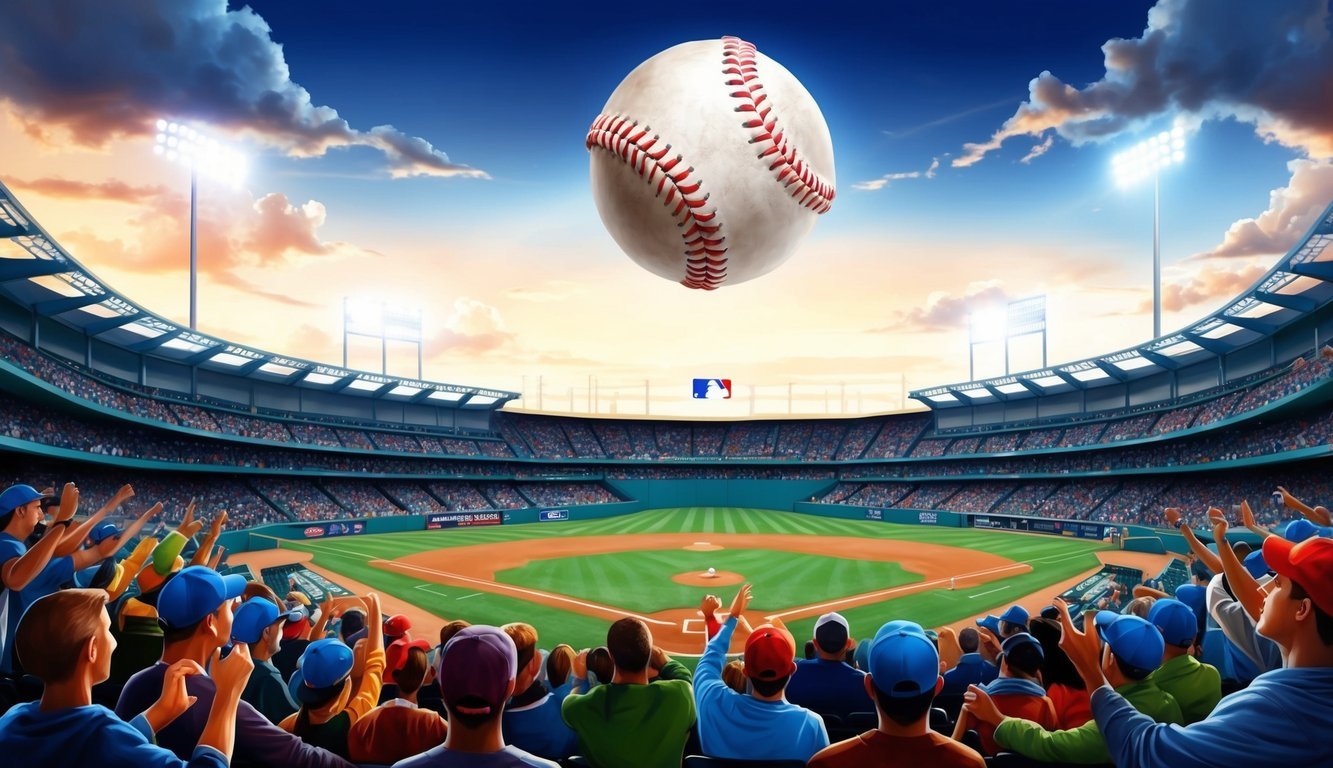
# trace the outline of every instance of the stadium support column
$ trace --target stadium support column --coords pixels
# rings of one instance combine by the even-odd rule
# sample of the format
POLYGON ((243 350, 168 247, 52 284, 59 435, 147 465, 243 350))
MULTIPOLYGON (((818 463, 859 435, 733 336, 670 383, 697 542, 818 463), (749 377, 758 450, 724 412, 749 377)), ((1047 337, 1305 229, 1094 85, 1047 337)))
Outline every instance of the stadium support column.
POLYGON ((196 223, 197 199, 197 172, 192 165, 191 171, 190 226, 189 286, 189 328, 194 331, 197 327, 197 246, 196 223))
POLYGON ((1153 249, 1153 338, 1161 338, 1161 270, 1159 229, 1160 173, 1154 171, 1154 216, 1153 249))

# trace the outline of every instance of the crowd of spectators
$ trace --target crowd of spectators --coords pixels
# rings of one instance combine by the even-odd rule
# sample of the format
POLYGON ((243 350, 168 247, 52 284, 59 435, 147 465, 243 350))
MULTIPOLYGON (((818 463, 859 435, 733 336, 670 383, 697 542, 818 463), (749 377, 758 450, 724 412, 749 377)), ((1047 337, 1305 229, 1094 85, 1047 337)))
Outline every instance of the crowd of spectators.
POLYGON ((490 502, 487 508, 498 509, 519 509, 533 506, 513 484, 494 482, 482 482, 477 484, 480 491, 490 502))
POLYGON ((740 457, 773 458, 776 453, 777 425, 770 422, 741 422, 733 425, 727 432, 722 452, 723 457, 740 457))
POLYGON ((427 484, 431 494, 442 501, 447 511, 462 511, 488 509, 493 505, 481 492, 474 483, 467 481, 438 481, 427 484))
POLYGON ((972 768, 1006 765, 1214 766, 1243 764, 1309 768, 1333 764, 1333 748, 1318 726, 1333 709, 1333 541, 1327 538, 1328 513, 1283 495, 1283 504, 1308 518, 1300 535, 1268 536, 1248 555, 1226 539, 1229 522, 1250 524, 1218 510, 1206 516, 1217 550, 1205 547, 1183 526, 1196 565, 1185 584, 1180 569, 1144 580, 1142 572, 1112 566, 1065 594, 1102 611, 1076 625, 1065 597, 970 620, 964 628, 926 629, 907 612, 878 627, 855 626, 839 613, 822 613, 806 638, 750 609, 751 586, 740 585, 724 612, 722 598, 706 594, 698 605, 704 631, 688 647, 663 649, 649 624, 633 614, 610 621, 604 647, 575 649, 539 632, 520 612, 502 627, 441 620, 423 625, 404 615, 386 615, 376 594, 311 597, 290 580, 286 594, 227 571, 215 546, 227 520, 184 518, 127 553, 127 544, 153 522, 157 507, 108 532, 101 523, 136 494, 127 484, 97 513, 77 519, 80 489, 70 483, 48 509, 39 490, 16 484, 0 492, 0 600, 0 755, 31 768, 80 765, 224 768, 229 765, 324 768, 395 764, 400 768, 591 765, 612 768, 679 766, 695 753, 732 764, 844 767, 879 765, 972 768), (670 654, 703 652, 693 673, 670 654), (733 638, 743 647, 738 660, 726 660, 733 638), (126 573, 140 589, 130 597, 126 573))
POLYGON ((330 479, 322 482, 323 490, 335 500, 343 509, 350 510, 353 517, 373 517, 402 514, 402 510, 374 485, 365 481, 346 479, 330 479))
POLYGON ((692 455, 696 457, 721 457, 723 440, 728 430, 727 426, 709 424, 695 426, 692 431, 693 435, 693 450, 692 455))
POLYGON ((532 483, 524 485, 524 492, 537 506, 548 507, 613 503, 622 501, 603 485, 592 483, 532 483))
POLYGON ((572 419, 564 422, 563 427, 576 456, 598 458, 605 458, 606 454, 602 449, 590 428, 586 423, 572 419))

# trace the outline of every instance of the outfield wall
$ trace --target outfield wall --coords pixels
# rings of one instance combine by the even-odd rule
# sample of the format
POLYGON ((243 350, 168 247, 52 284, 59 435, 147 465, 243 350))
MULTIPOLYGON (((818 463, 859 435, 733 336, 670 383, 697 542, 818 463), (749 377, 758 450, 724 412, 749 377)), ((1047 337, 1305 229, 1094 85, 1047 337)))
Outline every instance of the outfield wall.
POLYGON ((735 507, 791 511, 797 503, 809 501, 830 489, 834 484, 828 480, 715 479, 664 479, 637 480, 620 479, 606 482, 624 497, 638 500, 644 509, 693 507, 735 507))

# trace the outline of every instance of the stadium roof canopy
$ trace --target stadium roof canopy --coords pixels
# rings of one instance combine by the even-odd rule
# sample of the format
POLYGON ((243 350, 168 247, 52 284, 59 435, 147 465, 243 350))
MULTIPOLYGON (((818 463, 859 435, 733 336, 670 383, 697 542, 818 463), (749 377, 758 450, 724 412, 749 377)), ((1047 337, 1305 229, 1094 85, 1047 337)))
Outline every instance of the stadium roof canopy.
POLYGON ((1333 302, 1333 208, 1330 203, 1304 238, 1253 286, 1219 310, 1186 328, 1131 348, 1070 363, 1007 376, 928 388, 911 392, 909 396, 936 410, 1029 399, 1131 382, 1222 357, 1267 338, 1333 302))
POLYGON ((0 252, 0 292, 38 317, 50 317, 88 336, 135 353, 156 357, 197 368, 235 375, 254 380, 394 402, 417 403, 449 408, 492 411, 519 397, 518 393, 386 376, 277 355, 202 334, 153 313, 104 283, 77 261, 37 223, 6 186, 0 182, 0 238, 15 245, 0 252))

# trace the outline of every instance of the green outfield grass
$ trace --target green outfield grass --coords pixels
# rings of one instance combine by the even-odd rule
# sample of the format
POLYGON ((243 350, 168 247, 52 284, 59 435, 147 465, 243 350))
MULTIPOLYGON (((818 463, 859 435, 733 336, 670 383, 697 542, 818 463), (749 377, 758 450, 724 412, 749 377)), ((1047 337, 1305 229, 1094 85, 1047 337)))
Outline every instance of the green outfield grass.
MULTIPOLYGON (((1032 572, 973 588, 933 589, 843 611, 857 636, 870 636, 885 620, 910 618, 930 628, 981 613, 1004 602, 1099 566, 1094 552, 1106 545, 1063 537, 836 519, 769 510, 697 507, 656 510, 598 520, 426 531, 338 538, 316 541, 283 541, 281 547, 312 552, 316 564, 409 601, 443 618, 493 624, 522 620, 537 627, 545 647, 564 641, 579 647, 603 645, 607 622, 514 598, 426 582, 419 578, 370 566, 368 559, 392 559, 419 552, 494 542, 578 536, 691 532, 812 536, 848 536, 928 542, 993 553, 1033 566, 1032 572)), ((497 574, 498 581, 644 612, 695 606, 708 589, 671 583, 671 574, 711 567, 743 574, 755 585, 754 609, 772 611, 914 582, 921 578, 894 563, 868 562, 843 557, 729 548, 718 552, 642 551, 535 561, 497 574)), ((788 622, 799 640, 810 637, 814 617, 788 622)), ((728 602, 737 586, 716 588, 728 602)), ((976 570, 963 559, 956 566, 959 573, 976 570)))

